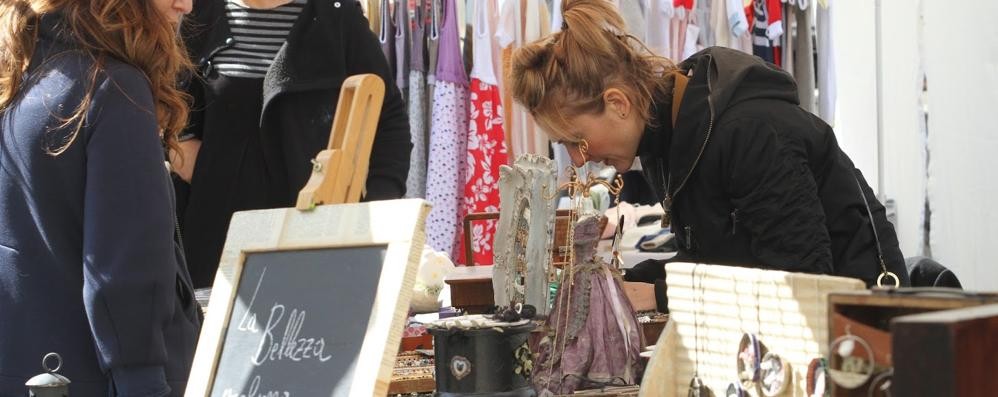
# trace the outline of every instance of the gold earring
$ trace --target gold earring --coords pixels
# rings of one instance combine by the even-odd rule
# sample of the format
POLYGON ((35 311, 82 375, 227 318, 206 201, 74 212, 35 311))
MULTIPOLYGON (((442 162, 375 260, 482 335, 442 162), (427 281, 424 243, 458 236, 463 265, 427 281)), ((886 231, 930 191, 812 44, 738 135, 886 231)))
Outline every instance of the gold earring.
POLYGON ((577 143, 577 147, 582 158, 584 163, 587 161, 588 155, 589 144, 588 144, 587 140, 583 139, 577 143))

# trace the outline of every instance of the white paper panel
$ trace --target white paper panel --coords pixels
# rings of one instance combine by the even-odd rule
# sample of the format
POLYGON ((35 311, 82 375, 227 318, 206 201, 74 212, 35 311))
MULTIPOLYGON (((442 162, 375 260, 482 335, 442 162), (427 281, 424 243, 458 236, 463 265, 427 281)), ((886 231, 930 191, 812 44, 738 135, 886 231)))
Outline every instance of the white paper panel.
MULTIPOLYGON (((661 351, 673 353, 668 357, 656 357, 659 363, 651 362, 645 379, 656 378, 669 380, 661 390, 649 391, 645 394, 665 397, 685 395, 694 372, 695 363, 699 363, 699 375, 716 395, 722 395, 728 384, 738 380, 736 362, 738 348, 743 332, 753 332, 770 351, 780 354, 792 366, 794 387, 786 396, 805 396, 807 366, 811 360, 824 354, 827 349, 827 294, 831 292, 862 290, 865 284, 854 279, 725 266, 671 263, 666 266, 670 319, 676 328, 672 341, 660 340, 661 351), (696 349, 698 339, 700 348, 696 349)), ((751 395, 759 395, 753 389, 751 395)))
POLYGON ((885 197, 881 199, 894 199, 897 217, 895 224, 902 253, 906 256, 922 255, 924 239, 924 209, 927 173, 925 157, 924 115, 920 106, 922 75, 920 44, 920 8, 911 1, 881 0, 882 10, 882 53, 883 71, 882 75, 883 103, 882 107, 884 155, 883 185, 885 197))
POLYGON ((995 263, 995 249, 998 245, 998 212, 994 207, 998 199, 998 179, 994 176, 998 165, 998 58, 998 2, 983 0, 924 0, 924 55, 929 88, 929 196, 932 209, 930 238, 933 256, 940 262, 954 270, 967 289, 998 290, 998 267, 995 263))

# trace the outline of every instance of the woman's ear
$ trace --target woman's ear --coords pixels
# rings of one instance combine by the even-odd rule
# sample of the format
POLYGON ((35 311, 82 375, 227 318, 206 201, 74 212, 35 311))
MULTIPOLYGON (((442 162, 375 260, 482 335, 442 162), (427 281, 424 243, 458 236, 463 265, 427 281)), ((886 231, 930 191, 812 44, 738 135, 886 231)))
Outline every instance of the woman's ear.
POLYGON ((609 88, 603 92, 603 99, 607 110, 611 112, 609 114, 618 116, 622 119, 626 119, 629 115, 631 110, 631 102, 625 93, 621 90, 617 88, 609 88))

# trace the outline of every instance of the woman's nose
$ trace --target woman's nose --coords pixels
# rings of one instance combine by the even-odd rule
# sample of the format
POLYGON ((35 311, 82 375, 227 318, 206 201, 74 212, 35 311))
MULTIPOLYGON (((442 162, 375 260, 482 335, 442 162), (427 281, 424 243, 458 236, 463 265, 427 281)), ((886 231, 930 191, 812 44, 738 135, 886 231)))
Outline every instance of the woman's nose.
POLYGON ((175 9, 184 15, 189 14, 192 10, 192 6, 193 0, 176 0, 174 6, 175 9))

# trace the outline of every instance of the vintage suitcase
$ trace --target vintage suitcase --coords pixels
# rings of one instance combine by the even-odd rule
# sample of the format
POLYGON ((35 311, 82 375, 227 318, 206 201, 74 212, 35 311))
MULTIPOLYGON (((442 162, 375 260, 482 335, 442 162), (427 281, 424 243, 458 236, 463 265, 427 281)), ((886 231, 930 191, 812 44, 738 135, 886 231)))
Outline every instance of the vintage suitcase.
MULTIPOLYGON (((838 397, 884 395, 871 392, 878 380, 878 376, 893 368, 896 362, 891 324, 893 320, 905 316, 986 305, 998 303, 998 294, 980 294, 942 288, 904 288, 900 289, 879 289, 848 293, 830 294, 828 316, 830 343, 828 354, 829 371, 843 368, 838 354, 844 350, 855 351, 870 350, 871 364, 865 356, 866 352, 854 354, 863 359, 852 359, 857 362, 849 367, 858 369, 855 374, 848 371, 838 371, 837 376, 850 376, 860 381, 859 373, 871 373, 867 380, 851 388, 842 387, 831 381, 832 395, 838 397)), ((880 376, 881 382, 887 377, 880 376)))
POLYGON ((914 397, 925 396, 985 396, 998 394, 998 304, 980 306, 899 317, 892 322, 891 329, 893 337, 894 367, 892 386, 893 395, 914 397))

